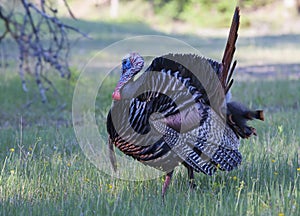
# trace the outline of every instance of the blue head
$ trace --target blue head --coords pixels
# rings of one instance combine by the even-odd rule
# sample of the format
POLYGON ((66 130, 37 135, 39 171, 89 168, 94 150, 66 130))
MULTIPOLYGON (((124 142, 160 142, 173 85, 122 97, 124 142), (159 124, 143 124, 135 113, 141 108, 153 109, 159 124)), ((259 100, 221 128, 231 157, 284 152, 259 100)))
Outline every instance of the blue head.
POLYGON ((120 91, 123 86, 129 81, 143 68, 144 64, 144 59, 137 53, 130 53, 129 55, 125 57, 122 61, 122 69, 120 79, 112 95, 112 98, 115 100, 121 100, 121 96, 120 91))

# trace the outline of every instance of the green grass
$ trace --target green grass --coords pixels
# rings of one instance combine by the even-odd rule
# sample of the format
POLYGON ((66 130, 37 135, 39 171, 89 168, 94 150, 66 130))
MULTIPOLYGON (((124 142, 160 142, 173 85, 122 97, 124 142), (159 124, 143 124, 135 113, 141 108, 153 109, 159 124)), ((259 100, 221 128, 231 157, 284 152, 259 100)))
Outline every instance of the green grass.
MULTIPOLYGON (((50 104, 42 105, 39 97, 35 94, 37 90, 33 80, 28 78, 29 94, 22 92, 20 80, 13 66, 1 73, 0 92, 0 215, 174 215, 300 215, 300 194, 299 190, 300 162, 299 154, 300 138, 300 120, 299 109, 300 87, 299 80, 294 80, 284 76, 267 79, 256 74, 246 81, 242 74, 238 74, 233 89, 234 99, 241 101, 253 108, 261 108, 265 110, 266 121, 253 123, 258 132, 258 136, 242 141, 240 149, 243 155, 242 165, 237 169, 229 173, 219 172, 211 177, 196 173, 197 190, 188 191, 186 170, 182 167, 177 168, 163 206, 161 196, 162 177, 147 181, 127 181, 114 178, 97 169, 86 157, 79 146, 72 127, 71 106, 73 93, 77 78, 83 64, 100 49, 119 39, 140 34, 159 33, 149 27, 138 29, 135 23, 117 24, 111 23, 79 22, 88 30, 101 29, 93 32, 95 40, 81 40, 74 49, 71 63, 74 67, 74 76, 70 82, 52 76, 61 95, 60 97, 54 96, 52 92, 48 93, 50 104), (33 103, 29 106, 25 106, 29 102, 33 103)), ((242 66, 257 63, 252 58, 258 54, 266 57, 269 63, 291 63, 299 61, 297 54, 299 35, 285 36, 240 38, 237 57, 242 59, 242 66), (280 59, 280 50, 283 46, 291 58, 280 59), (283 45, 274 46, 279 40, 283 45)), ((197 37, 193 35, 170 35, 183 40, 200 49, 208 56, 219 59, 224 45, 224 37, 197 37)), ((116 77, 108 77, 97 100, 101 105, 96 104, 97 113, 105 112, 110 106, 111 92, 117 79, 116 77)), ((90 66, 95 71, 104 66, 95 64, 90 66)), ((105 131, 104 126, 99 124, 100 131, 105 131)), ((105 145, 104 141, 98 145, 105 145)))
POLYGON ((242 166, 230 173, 218 172, 215 176, 210 177, 200 174, 196 174, 196 181, 199 187, 194 191, 188 191, 186 170, 182 167, 177 168, 174 178, 167 195, 165 205, 162 205, 160 194, 163 178, 146 181, 137 182, 114 179, 97 169, 86 159, 77 143, 72 127, 58 126, 50 124, 27 126, 15 125, 3 128, 0 133, 1 140, 0 155, 2 167, 0 177, 0 202, 2 215, 38 215, 45 212, 50 215, 107 215, 111 214, 122 215, 233 215, 277 215, 281 213, 288 215, 298 215, 300 211, 299 195, 299 161, 298 154, 300 141, 299 136, 300 121, 297 108, 294 107, 295 98, 292 96, 286 97, 284 93, 290 94, 291 89, 299 89, 299 83, 295 81, 278 81, 247 83, 235 83, 234 94, 246 104, 266 109, 266 122, 256 124, 259 136, 242 142, 241 151, 244 155, 242 166), (271 93, 278 96, 277 98, 270 96, 271 93))

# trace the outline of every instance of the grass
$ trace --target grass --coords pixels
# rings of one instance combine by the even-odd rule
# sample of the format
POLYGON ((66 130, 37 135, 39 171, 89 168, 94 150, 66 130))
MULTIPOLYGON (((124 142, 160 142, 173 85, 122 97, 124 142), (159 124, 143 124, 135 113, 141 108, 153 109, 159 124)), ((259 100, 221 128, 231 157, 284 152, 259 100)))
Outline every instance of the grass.
MULTIPOLYGON (((187 173, 181 166, 177 169, 172 183, 167 195, 165 206, 161 202, 160 192, 163 178, 139 182, 114 179, 94 167, 91 162, 86 159, 78 145, 72 128, 47 125, 39 126, 2 129, 0 133, 1 139, 1 147, 0 151, 2 168, 0 178, 0 199, 2 215, 39 215, 46 211, 48 215, 122 215, 226 215, 277 215, 281 213, 288 215, 299 215, 299 178, 300 174, 298 153, 299 149, 299 122, 298 111, 289 105, 280 107, 281 112, 266 111, 266 123, 257 125, 259 136, 242 142, 241 151, 244 156, 242 166, 230 173, 218 172, 215 176, 210 177, 200 174, 195 176, 199 188, 192 192, 187 190, 187 173)), ((264 83, 264 86, 272 91, 277 91, 273 83, 264 83)), ((238 92, 243 90, 243 85, 236 85, 234 89, 238 92)), ((269 97, 262 94, 263 100, 266 104, 269 97)), ((275 81, 280 85, 286 85, 285 81, 275 81)), ((295 82, 291 82, 291 87, 298 84, 295 82)), ((269 102, 277 106, 277 102, 269 102)), ((288 102, 292 102, 292 97, 288 102)))
MULTIPOLYGON (((240 149, 243 155, 242 165, 236 170, 229 173, 219 172, 211 177, 196 173, 197 190, 188 191, 186 170, 182 167, 177 167, 163 206, 160 194, 163 177, 145 181, 127 181, 113 178, 97 168, 84 154, 77 141, 72 124, 71 105, 74 88, 82 66, 97 51, 111 43, 129 36, 154 33, 163 34, 146 26, 140 30, 134 22, 122 24, 87 22, 77 24, 93 31, 94 40, 80 40, 74 50, 71 64, 75 66, 72 81, 57 79, 55 83, 62 96, 58 97, 49 92, 49 104, 43 105, 35 95, 36 89, 34 82, 29 80, 30 93, 26 94, 21 89, 21 84, 13 64, 3 72, 1 70, 0 91, 0 138, 0 215, 174 215, 300 215, 300 194, 299 190, 300 162, 299 154, 300 148, 300 124, 299 107, 300 87, 299 80, 284 76, 265 79, 257 73, 245 80, 242 74, 238 74, 233 89, 234 98, 254 108, 265 109, 266 122, 257 122, 252 124, 257 128, 258 136, 242 142, 240 149), (24 105, 34 100, 30 107, 24 105)), ((267 63, 283 64, 299 62, 298 48, 299 35, 283 36, 240 38, 237 53, 237 59, 242 59, 241 67, 257 63, 257 55, 265 56, 267 63), (282 59, 279 52, 283 47, 288 55, 282 59)), ((194 35, 169 35, 183 40, 198 48, 208 56, 219 59, 224 46, 224 37, 198 37, 194 35)), ((97 113, 105 112, 110 107, 110 95, 117 78, 113 76, 107 78, 97 101, 96 108, 97 113)), ((90 67, 95 71, 109 66, 95 64, 90 67)), ((101 135, 106 136, 104 127, 99 120, 101 135)), ((102 141, 99 146, 107 145, 102 141)))

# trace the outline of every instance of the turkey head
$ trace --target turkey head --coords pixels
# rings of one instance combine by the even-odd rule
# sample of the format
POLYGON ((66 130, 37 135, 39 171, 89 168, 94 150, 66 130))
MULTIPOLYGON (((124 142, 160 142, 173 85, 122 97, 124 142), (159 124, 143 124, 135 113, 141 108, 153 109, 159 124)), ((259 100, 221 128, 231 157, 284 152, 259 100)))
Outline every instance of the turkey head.
POLYGON ((113 100, 121 100, 121 92, 120 92, 123 86, 127 83, 132 80, 135 75, 143 68, 144 64, 144 59, 137 53, 130 53, 129 55, 122 59, 122 66, 120 79, 118 82, 112 95, 113 100))

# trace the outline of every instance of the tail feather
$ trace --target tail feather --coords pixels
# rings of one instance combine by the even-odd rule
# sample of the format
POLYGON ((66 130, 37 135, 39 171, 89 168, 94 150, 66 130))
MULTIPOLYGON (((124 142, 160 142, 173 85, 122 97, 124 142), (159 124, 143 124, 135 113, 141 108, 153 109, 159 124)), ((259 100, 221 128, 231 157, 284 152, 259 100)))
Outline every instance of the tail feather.
POLYGON ((232 84, 233 80, 230 80, 234 69, 236 65, 236 61, 234 62, 231 70, 229 76, 228 75, 235 51, 236 47, 235 46, 238 36, 238 31, 240 18, 239 11, 240 13, 239 7, 236 7, 234 15, 232 21, 227 42, 223 56, 222 63, 222 72, 220 73, 220 77, 221 83, 226 93, 228 92, 232 84))
POLYGON ((253 134, 254 135, 256 135, 256 129, 252 127, 247 125, 247 121, 256 119, 264 121, 264 117, 263 110, 256 110, 254 111, 249 109, 242 104, 237 102, 231 102, 227 103, 227 117, 228 123, 240 137, 244 138, 248 138, 249 137, 253 134))
POLYGON ((230 72, 228 76, 225 90, 225 94, 227 94, 227 93, 231 87, 233 83, 234 79, 230 79, 232 78, 232 75, 236 66, 237 62, 236 60, 235 60, 230 70, 230 72))
POLYGON ((254 111, 250 111, 247 115, 248 119, 252 120, 253 119, 258 119, 264 121, 264 117, 263 110, 258 110, 254 111))

